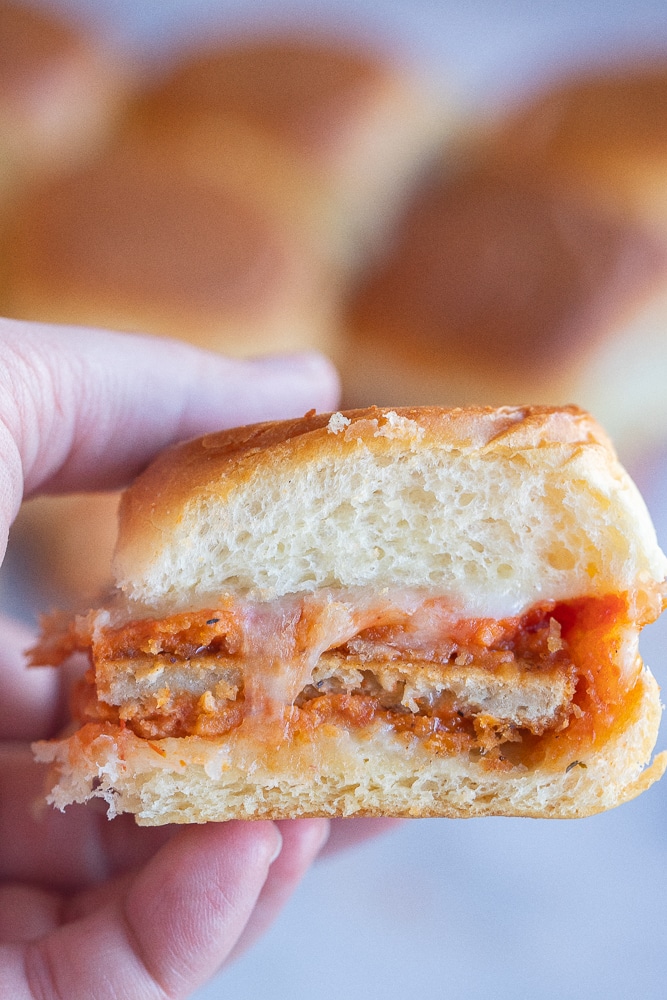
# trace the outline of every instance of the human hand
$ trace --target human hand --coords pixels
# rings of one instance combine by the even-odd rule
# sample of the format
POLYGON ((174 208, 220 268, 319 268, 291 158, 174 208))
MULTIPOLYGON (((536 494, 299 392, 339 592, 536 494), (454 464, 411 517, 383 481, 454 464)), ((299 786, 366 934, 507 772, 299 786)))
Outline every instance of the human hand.
MULTIPOLYGON (((126 815, 109 822, 94 804, 71 808, 63 815, 47 807, 35 814, 44 778, 29 752, 30 740, 53 737, 65 721, 67 671, 25 670, 23 652, 33 638, 19 624, 0 619, 0 782, 0 999, 7 1000, 66 998, 70 1000, 181 998, 192 992, 269 924, 325 841, 329 824, 323 820, 209 824, 203 827, 140 829, 126 815)), ((158 451, 173 441, 234 424, 301 414, 309 408, 327 409, 336 405, 337 381, 327 362, 315 357, 240 362, 196 351, 176 342, 0 320, 0 556, 24 494, 119 488, 158 451)))

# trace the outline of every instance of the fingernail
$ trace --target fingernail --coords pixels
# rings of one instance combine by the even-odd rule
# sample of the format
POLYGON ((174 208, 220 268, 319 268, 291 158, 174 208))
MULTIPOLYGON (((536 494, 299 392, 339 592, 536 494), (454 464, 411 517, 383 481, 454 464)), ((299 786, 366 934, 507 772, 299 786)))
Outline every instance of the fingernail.
POLYGON ((322 825, 320 837, 320 842, 318 848, 318 853, 322 851, 326 844, 329 839, 331 831, 331 825, 329 819, 325 819, 321 821, 322 825))
POLYGON ((281 853, 283 845, 283 838, 278 828, 274 823, 274 828, 276 836, 276 845, 273 853, 268 864, 272 865, 277 859, 281 853))

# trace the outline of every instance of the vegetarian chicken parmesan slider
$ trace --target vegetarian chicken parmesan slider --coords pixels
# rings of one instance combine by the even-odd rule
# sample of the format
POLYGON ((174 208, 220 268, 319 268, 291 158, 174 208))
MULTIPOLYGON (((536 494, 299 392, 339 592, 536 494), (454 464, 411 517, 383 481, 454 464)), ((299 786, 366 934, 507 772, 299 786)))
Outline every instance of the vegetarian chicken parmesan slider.
POLYGON ((638 657, 638 632, 662 610, 667 564, 640 496, 593 418, 575 408, 369 409, 252 426, 206 436, 163 453, 123 496, 115 567, 117 591, 109 605, 69 621, 50 620, 33 662, 58 665, 76 650, 88 651, 91 665, 73 697, 77 730, 65 738, 36 744, 37 759, 54 765, 50 801, 60 808, 99 795, 112 813, 131 812, 142 825, 238 818, 353 815, 578 817, 601 811, 635 796, 663 773, 664 755, 648 765, 661 716, 657 685, 638 657))

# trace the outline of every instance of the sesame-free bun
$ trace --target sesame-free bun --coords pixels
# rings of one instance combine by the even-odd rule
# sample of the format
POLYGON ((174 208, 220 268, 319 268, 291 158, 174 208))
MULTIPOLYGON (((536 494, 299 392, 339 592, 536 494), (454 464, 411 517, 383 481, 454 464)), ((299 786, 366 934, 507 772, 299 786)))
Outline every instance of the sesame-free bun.
POLYGON ((478 408, 445 410, 436 407, 393 410, 371 408, 332 418, 322 415, 225 431, 168 450, 123 494, 115 562, 116 584, 128 599, 161 611, 203 606, 230 587, 266 599, 322 587, 425 588, 455 597, 464 612, 502 617, 521 612, 539 594, 551 599, 626 591, 645 579, 650 590, 664 577, 666 564, 642 499, 617 460, 606 435, 590 416, 573 408, 478 408))
POLYGON ((581 70, 553 82, 522 103, 496 131, 494 155, 507 164, 529 164, 535 169, 559 177, 561 182, 584 190, 591 200, 607 204, 609 209, 627 217, 640 217, 650 226, 667 230, 667 117, 664 110, 667 103, 667 59, 626 61, 601 68, 581 70))
MULTIPOLYGON (((441 816, 513 815, 568 818, 592 814, 630 799, 659 778, 667 761, 661 756, 647 769, 660 721, 658 687, 637 656, 638 632, 661 608, 666 567, 644 504, 599 426, 581 410, 507 407, 496 410, 370 409, 227 430, 166 451, 123 496, 115 567, 117 599, 78 628, 92 637, 93 660, 108 714, 84 717, 82 727, 65 739, 35 745, 38 759, 53 764, 51 801, 58 807, 97 796, 146 825, 239 818, 360 815, 441 816), (590 737, 575 737, 586 707, 568 708, 575 683, 561 672, 562 694, 548 680, 550 667, 516 674, 502 644, 493 668, 475 668, 475 652, 444 662, 365 648, 389 606, 407 628, 443 600, 461 622, 500 622, 540 606, 607 607, 588 613, 577 669, 618 677, 626 692, 608 721, 590 737), (553 727, 542 752, 523 749, 492 766, 485 755, 428 738, 404 723, 426 698, 456 689, 460 716, 472 712, 480 726, 494 725, 492 715, 552 714, 537 734, 553 727), (142 736, 134 709, 120 725, 109 712, 145 692, 166 711, 169 673, 207 712, 215 699, 200 687, 207 668, 229 696, 245 683, 246 717, 222 735, 142 736), (319 725, 302 722, 327 690, 340 706, 372 692, 371 681, 399 714, 324 715, 319 725), (211 667, 209 639, 193 629, 222 627, 219 609, 245 608, 247 639, 232 638, 222 666, 211 667), (134 659, 106 649, 128 622, 134 659), (603 638, 612 605, 620 600, 626 609, 611 644, 603 638), (174 635, 185 628, 190 659, 180 662, 174 635), (264 710, 287 690, 293 692, 277 717, 264 710), (326 651, 304 661, 302 644, 326 651), (564 699, 562 711, 547 704, 551 696, 564 699), (536 684, 547 697, 530 702, 536 684), (255 700, 265 687, 273 701, 255 700), (236 649, 256 650, 239 661, 236 649), (311 615, 306 632, 296 624, 311 615)), ((548 661, 557 672, 561 630, 551 618, 548 661)))
POLYGON ((131 126, 160 145, 166 156, 186 154, 210 176, 224 178, 237 169, 291 206, 291 210, 314 229, 328 251, 349 263, 383 230, 415 176, 453 126, 454 115, 451 94, 446 97, 433 84, 378 47, 326 33, 295 30, 291 32, 265 30, 248 37, 227 38, 181 56, 135 103, 130 118, 131 126))
POLYGON ((69 167, 96 148, 116 120, 133 84, 135 73, 129 62, 90 26, 34 6, 2 0, 0 4, 0 187, 19 188, 28 180, 69 167))
POLYGON ((235 355, 326 347, 331 330, 335 281, 331 269, 288 223, 239 184, 214 185, 176 159, 161 160, 149 144, 134 140, 116 144, 95 160, 33 192, 17 207, 8 224, 5 303, 9 315, 17 318, 154 333, 184 339, 207 348, 235 355))
POLYGON ((477 134, 455 170, 447 162, 415 191, 378 263, 368 268, 350 298, 339 359, 346 405, 434 403, 446 405, 574 402, 593 413, 610 433, 624 458, 662 441, 667 423, 667 405, 663 387, 667 371, 667 229, 665 225, 667 144, 664 109, 667 80, 664 65, 582 77, 558 84, 477 134))
POLYGON ((362 277, 348 304, 345 334, 337 357, 343 380, 344 399, 351 404, 395 399, 405 406, 417 401, 447 405, 498 404, 504 400, 558 404, 573 401, 591 411, 605 425, 624 455, 662 439, 667 415, 663 385, 667 362, 667 348, 663 334, 667 318, 667 240, 638 221, 622 220, 543 176, 507 173, 487 166, 454 176, 442 173, 415 196, 381 262, 362 277))

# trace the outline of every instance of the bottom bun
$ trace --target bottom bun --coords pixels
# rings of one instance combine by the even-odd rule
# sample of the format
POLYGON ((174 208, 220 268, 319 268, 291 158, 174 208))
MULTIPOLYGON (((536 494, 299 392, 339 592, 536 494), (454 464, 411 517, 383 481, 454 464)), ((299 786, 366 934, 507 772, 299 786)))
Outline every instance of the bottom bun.
POLYGON ((604 745, 579 761, 563 761, 559 770, 518 766, 506 771, 491 770, 467 755, 434 756, 418 738, 375 724, 352 731, 332 724, 321 725, 310 737, 261 747, 241 731, 219 738, 187 737, 145 741, 130 731, 111 724, 88 724, 67 739, 35 744, 36 759, 54 765, 58 781, 47 799, 59 808, 97 796, 107 800, 110 816, 123 812, 133 813, 140 826, 242 819, 279 819, 297 817, 383 816, 460 818, 498 815, 543 818, 577 818, 601 812, 635 797, 660 778, 667 765, 667 753, 661 753, 645 771, 658 732, 661 710, 656 680, 645 670, 640 680, 641 694, 625 724, 604 745))

